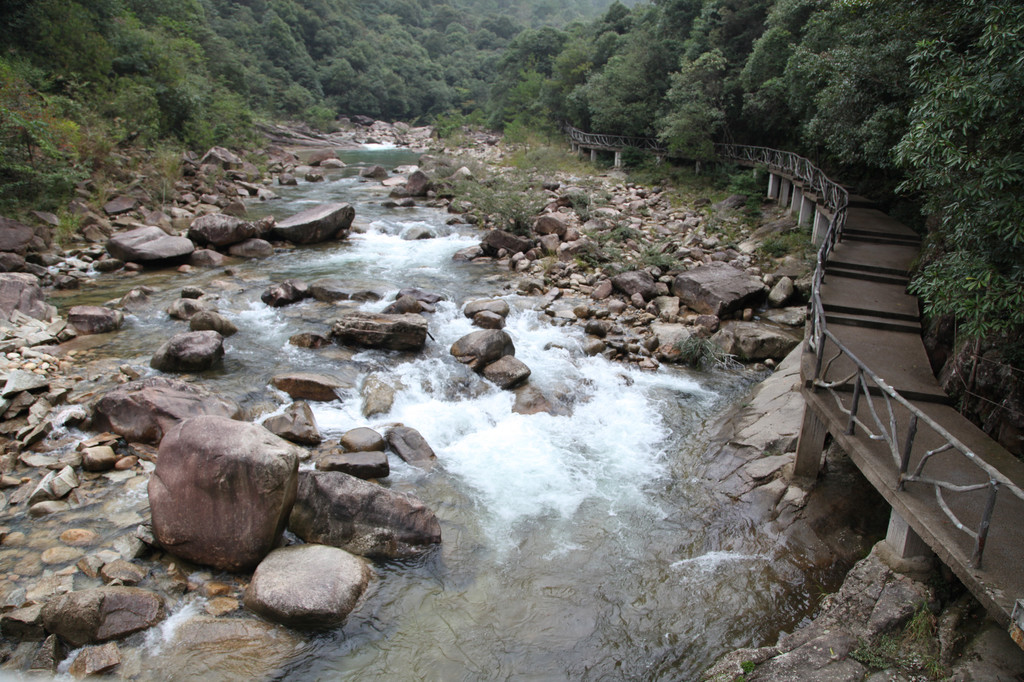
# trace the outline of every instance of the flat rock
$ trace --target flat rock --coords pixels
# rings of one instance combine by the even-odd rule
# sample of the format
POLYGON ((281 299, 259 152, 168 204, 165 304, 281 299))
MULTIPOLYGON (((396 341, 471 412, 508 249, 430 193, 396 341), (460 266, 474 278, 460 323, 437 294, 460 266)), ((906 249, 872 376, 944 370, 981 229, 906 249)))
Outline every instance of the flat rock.
POLYGON ((715 262, 677 275, 672 284, 672 294, 678 297, 682 303, 699 313, 723 317, 739 309, 749 307, 763 299, 767 289, 761 280, 728 264, 715 262))
POLYGON ((526 381, 532 372, 527 365, 511 355, 507 355, 485 366, 482 372, 483 376, 503 389, 513 388, 526 381))
POLYGON ((386 478, 390 472, 389 462, 386 453, 382 451, 363 451, 359 452, 332 452, 316 459, 316 469, 323 471, 335 471, 344 473, 364 480, 386 478))
POLYGON ((305 372, 294 372, 273 376, 272 383, 275 387, 287 393, 295 400, 333 401, 338 399, 338 391, 352 387, 351 383, 335 376, 305 372))
POLYGON ((331 329, 331 338, 341 344, 393 350, 419 350, 426 344, 428 321, 419 314, 397 314, 389 315, 356 311, 344 315, 336 319, 331 329))
POLYGON ((355 215, 354 207, 346 203, 336 203, 323 205, 303 211, 277 224, 271 231, 272 237, 298 244, 307 244, 346 238, 355 215))
POLYGON ((120 329, 124 321, 124 314, 120 311, 98 306, 74 306, 68 312, 67 317, 68 321, 79 335, 85 335, 105 333, 120 329))
POLYGON ((721 347, 723 351, 747 361, 756 361, 768 359, 780 360, 787 356, 800 342, 801 338, 794 332, 758 322, 733 321, 727 324, 712 336, 712 341, 721 347))
POLYGON ((359 427, 348 431, 341 436, 340 443, 341 447, 347 452, 383 451, 386 445, 385 440, 377 431, 366 427, 359 427))
POLYGON ((389 428, 385 435, 389 448, 393 452, 406 462, 418 466, 428 466, 436 459, 436 455, 419 432, 415 429, 402 425, 389 428))
POLYGON ((190 255, 194 251, 195 247, 192 241, 184 237, 171 236, 158 227, 152 226, 145 226, 115 236, 108 240, 106 247, 111 256, 124 262, 148 263, 183 258, 190 255))
POLYGON ((31 273, 11 272, 9 273, 0 273, 0 317, 9 320, 17 312, 39 320, 48 320, 56 315, 56 308, 46 303, 45 296, 37 277, 31 273))
POLYGON ((46 602, 42 612, 43 622, 47 631, 56 634, 75 646, 108 641, 121 638, 152 626, 164 619, 165 613, 163 600, 153 592, 135 587, 111 586, 77 591, 55 596, 46 602))
POLYGON ((188 231, 188 236, 192 241, 201 246, 211 245, 217 247, 229 246, 257 236, 257 227, 254 223, 223 213, 211 213, 199 217, 193 220, 188 231))

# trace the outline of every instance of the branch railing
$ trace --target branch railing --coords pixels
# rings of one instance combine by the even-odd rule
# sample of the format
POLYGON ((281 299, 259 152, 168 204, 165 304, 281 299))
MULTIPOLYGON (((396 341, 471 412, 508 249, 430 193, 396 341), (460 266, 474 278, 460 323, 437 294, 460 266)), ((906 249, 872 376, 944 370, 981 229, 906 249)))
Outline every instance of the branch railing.
MULTIPOLYGON (((813 385, 828 392, 847 421, 846 434, 853 435, 859 426, 869 440, 884 442, 896 471, 895 490, 903 491, 908 482, 932 486, 939 507, 954 526, 973 540, 971 567, 980 569, 999 489, 1003 488, 1024 502, 1024 491, 1017 485, 890 386, 857 357, 827 327, 821 292, 827 263, 845 228, 849 203, 848 192, 807 159, 796 154, 764 147, 718 143, 715 150, 719 157, 740 163, 765 166, 772 172, 797 183, 830 213, 829 225, 818 250, 812 284, 810 326, 807 336, 808 347, 815 353, 813 385), (968 525, 954 512, 943 493, 965 494, 987 490, 981 518, 976 525, 968 525), (928 467, 943 453, 964 458, 976 474, 974 481, 950 481, 931 473, 937 466, 928 467), (824 380, 834 362, 844 356, 855 368, 851 375, 836 381, 824 380), (936 446, 921 452, 924 431, 930 431, 936 446), (844 404, 839 388, 853 388, 849 409, 844 404), (824 356, 827 341, 835 346, 835 354, 825 365, 824 356), (910 468, 916 444, 919 457, 912 472, 910 468), (866 404, 867 418, 862 415, 862 403, 866 404)), ((615 150, 634 148, 666 153, 666 147, 653 138, 592 134, 566 125, 566 131, 571 141, 583 147, 598 147, 615 150)))

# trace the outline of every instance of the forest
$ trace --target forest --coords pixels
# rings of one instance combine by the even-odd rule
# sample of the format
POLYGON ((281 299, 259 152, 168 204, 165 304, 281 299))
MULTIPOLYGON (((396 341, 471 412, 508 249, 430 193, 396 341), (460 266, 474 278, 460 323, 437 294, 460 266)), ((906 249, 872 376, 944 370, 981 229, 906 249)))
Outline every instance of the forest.
POLYGON ((464 124, 555 134, 563 122, 594 132, 657 136, 680 159, 711 160, 714 142, 729 141, 795 150, 879 199, 897 200, 902 219, 929 230, 928 254, 913 285, 932 315, 955 315, 965 335, 1003 338, 1011 355, 1024 328, 1024 126, 1024 6, 1013 0, 657 0, 631 6, 599 0, 385 0, 236 0, 7 0, 0 13, 0 209, 59 206, 105 154, 123 145, 177 145, 201 151, 212 144, 246 145, 257 119, 297 119, 328 130, 339 116, 359 114, 390 120, 438 124, 442 130, 464 124))

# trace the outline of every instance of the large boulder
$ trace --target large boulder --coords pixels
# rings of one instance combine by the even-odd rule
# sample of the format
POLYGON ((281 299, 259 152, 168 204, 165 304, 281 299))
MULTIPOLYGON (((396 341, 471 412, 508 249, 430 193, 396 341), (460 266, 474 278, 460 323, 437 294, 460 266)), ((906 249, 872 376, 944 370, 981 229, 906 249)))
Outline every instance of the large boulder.
POLYGON ((746 361, 758 361, 767 359, 782 360, 800 343, 801 337, 794 332, 763 323, 735 321, 729 323, 712 336, 712 340, 727 353, 746 361))
POLYGON ((197 218, 191 223, 188 232, 189 239, 200 245, 229 246, 257 236, 257 226, 253 223, 236 217, 221 213, 205 214, 197 218))
POLYGON ((336 319, 331 329, 330 336, 335 342, 345 345, 351 345, 392 350, 419 350, 425 345, 428 325, 426 319, 418 314, 386 314, 355 311, 344 315, 336 319))
POLYGON ((501 330, 487 329, 481 331, 473 332, 457 340, 451 347, 450 352, 458 361, 469 366, 473 371, 482 372, 485 366, 503 357, 515 355, 515 348, 511 338, 507 333, 501 330))
POLYGON ((652 275, 647 270, 638 270, 621 273, 614 276, 611 280, 613 288, 623 293, 628 297, 632 297, 635 294, 639 294, 647 301, 651 300, 657 296, 657 288, 656 283, 652 275))
POLYGON ((558 216, 551 214, 546 214, 541 216, 535 221, 534 228, 534 232, 538 235, 554 235, 560 239, 565 236, 567 229, 566 223, 558 216))
POLYGON ((243 161, 238 155, 223 147, 216 146, 209 149, 200 161, 200 165, 216 165, 226 170, 242 168, 243 161))
POLYGON ((44 294, 36 276, 28 273, 0 273, 0 315, 5 319, 9 319, 15 310, 34 318, 44 320, 48 320, 56 315, 56 308, 46 303, 44 294))
POLYGON ((117 639, 148 628, 165 619, 164 601, 157 595, 145 589, 121 586, 109 586, 70 592, 52 597, 44 606, 42 612, 43 623, 46 630, 59 636, 76 647, 117 639))
POLYGON ((289 529, 305 541, 329 545, 363 556, 392 559, 413 556, 441 541, 440 525, 434 513, 417 498, 335 471, 304 471, 300 473, 297 497, 289 521, 289 529))
POLYGON ((422 467, 429 467, 436 459, 436 455, 419 431, 413 428, 402 425, 390 427, 384 436, 390 450, 396 454, 407 463, 422 467))
POLYGON ((237 326, 232 322, 217 312, 205 309, 195 312, 189 319, 189 327, 191 331, 205 331, 210 330, 215 331, 225 338, 233 335, 238 332, 237 326))
POLYGON ((156 444, 181 420, 201 415, 209 415, 233 419, 241 416, 241 409, 234 401, 215 395, 200 387, 172 378, 156 376, 120 386, 106 393, 95 405, 92 417, 92 429, 113 431, 128 441, 156 444))
POLYGON ((195 249, 193 242, 188 238, 169 235, 157 226, 145 226, 116 235, 107 241, 106 248, 111 256, 124 262, 149 263, 180 259, 189 256, 195 249))
POLYGON ((268 305, 275 307, 280 307, 301 301, 310 296, 310 288, 304 281, 296 279, 288 279, 282 282, 274 284, 267 288, 261 295, 261 300, 268 305))
POLYGON ((149 363, 152 368, 166 372, 193 372, 211 369, 222 361, 224 355, 223 338, 218 332, 209 330, 178 333, 163 344, 156 352, 149 363))
POLYGON ((672 285, 672 294, 679 297, 682 303, 701 314, 714 315, 721 318, 737 310, 760 302, 766 294, 766 287, 760 279, 725 263, 715 262, 677 275, 672 285))
POLYGON ((250 570, 278 544, 296 495, 298 462, 303 453, 301 449, 260 426, 219 417, 201 416, 182 421, 168 433, 160 444, 157 464, 148 485, 154 535, 164 549, 187 560, 229 571, 250 570))
POLYGON ((277 224, 271 231, 272 237, 298 244, 307 244, 345 238, 355 216, 354 208, 349 203, 335 203, 320 206, 303 211, 277 224))
POLYGON ((247 608, 268 620, 299 629, 318 629, 338 626, 342 624, 368 586, 371 573, 365 561, 341 549, 319 544, 309 544, 285 547, 274 550, 259 564, 245 593, 244 602, 247 608))
POLYGON ((482 240, 480 245, 486 255, 493 256, 497 256, 500 250, 504 250, 511 254, 529 251, 533 246, 533 241, 529 239, 523 238, 506 231, 495 229, 488 232, 482 240))
POLYGON ((273 376, 272 381, 274 387, 289 394, 295 400, 332 401, 338 399, 338 391, 347 388, 351 388, 352 384, 338 377, 329 375, 309 372, 292 372, 273 376))
POLYGON ((406 195, 411 197, 426 196, 433 188, 433 183, 427 174, 420 170, 412 172, 409 176, 404 189, 406 195))
POLYGON ((507 355, 485 366, 482 373, 488 379, 503 389, 511 389, 525 382, 532 372, 526 364, 511 355, 507 355))
POLYGON ((317 427, 313 413, 308 404, 302 401, 298 401, 285 408, 282 414, 270 417, 263 421, 263 426, 276 435, 289 441, 303 445, 317 445, 322 442, 322 438, 317 427))
POLYGON ((340 445, 347 452, 358 452, 383 451, 386 444, 385 439, 376 431, 367 427, 358 427, 345 432, 340 439, 340 445))
POLYGON ((80 335, 87 335, 104 333, 114 331, 120 328, 124 320, 123 312, 99 306, 74 306, 68 312, 67 317, 68 321, 80 335))
POLYGON ((499 299, 487 299, 483 300, 477 300, 466 303, 463 312, 466 317, 471 319, 481 312, 489 312, 504 318, 508 316, 511 310, 509 305, 505 300, 499 299))
POLYGON ((15 253, 23 256, 32 244, 35 237, 34 231, 29 227, 15 220, 3 217, 0 217, 0 251, 15 253))

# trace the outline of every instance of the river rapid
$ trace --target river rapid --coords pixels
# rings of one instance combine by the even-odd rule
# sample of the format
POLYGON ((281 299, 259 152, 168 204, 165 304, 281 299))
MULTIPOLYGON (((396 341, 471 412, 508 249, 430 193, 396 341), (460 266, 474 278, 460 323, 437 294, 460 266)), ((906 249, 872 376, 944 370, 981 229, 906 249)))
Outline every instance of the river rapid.
MULTIPOLYGON (((416 155, 400 150, 340 151, 347 168, 329 172, 326 182, 276 188, 282 199, 250 205, 251 215, 273 214, 278 220, 320 203, 348 201, 356 208, 356 231, 346 241, 280 251, 266 260, 233 263, 227 268, 103 275, 54 301, 64 313, 72 305, 101 304, 144 284, 157 290, 147 311, 130 313, 121 332, 76 341, 84 365, 79 395, 104 391, 122 364, 150 376, 149 358, 162 341, 186 327, 163 312, 186 284, 218 296, 217 310, 240 327, 227 341, 224 368, 189 378, 238 401, 257 422, 291 402, 269 385, 272 375, 288 371, 324 372, 346 378, 354 385, 334 403, 310 403, 325 441, 361 425, 379 429, 399 421, 420 431, 437 454, 438 464, 427 472, 393 458, 386 486, 414 494, 435 511, 442 525, 443 544, 416 560, 373 564, 375 577, 367 597, 340 629, 307 636, 275 675, 282 679, 520 680, 693 679, 725 651, 770 641, 808 616, 821 590, 804 566, 730 505, 707 477, 704 454, 715 426, 761 376, 747 369, 695 372, 666 366, 649 373, 582 353, 583 331, 575 325, 559 326, 536 307, 541 297, 517 297, 511 275, 492 266, 452 262, 454 252, 479 242, 480 232, 468 225, 446 225, 451 216, 435 208, 383 209, 387 189, 356 177, 361 166, 415 164, 416 155), (382 300, 350 305, 380 311, 402 287, 417 287, 446 297, 428 317, 431 339, 422 353, 410 354, 334 347, 312 350, 289 346, 288 337, 299 332, 326 332, 336 307, 314 301, 273 309, 259 300, 267 285, 292 277, 309 281, 328 276, 383 294, 382 300), (565 409, 566 415, 513 413, 513 397, 468 371, 447 353, 452 342, 474 329, 460 311, 466 300, 503 296, 513 308, 507 327, 519 358, 533 370, 529 381, 565 409), (401 386, 390 413, 366 419, 361 415, 360 383, 373 372, 401 386), (402 232, 425 226, 437 236, 408 242, 402 232)), ((205 598, 190 592, 169 607, 173 618, 145 644, 156 651, 182 620, 201 609, 205 598)), ((117 491, 102 513, 148 514, 143 484, 117 491)), ((243 669, 210 670, 211 676, 233 678, 243 669)), ((172 669, 143 674, 174 680, 172 669)))

